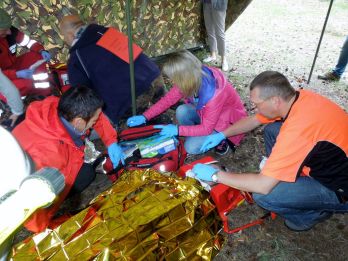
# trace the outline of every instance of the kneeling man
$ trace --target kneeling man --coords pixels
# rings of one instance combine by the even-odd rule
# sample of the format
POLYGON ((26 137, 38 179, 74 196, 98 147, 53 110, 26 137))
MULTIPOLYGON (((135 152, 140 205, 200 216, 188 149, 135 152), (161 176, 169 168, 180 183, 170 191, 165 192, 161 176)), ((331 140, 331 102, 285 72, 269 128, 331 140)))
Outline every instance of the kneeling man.
POLYGON ((50 207, 46 209, 40 210, 26 223, 26 227, 33 232, 39 232, 48 227, 51 219, 69 193, 73 193, 80 192, 88 186, 95 178, 95 173, 91 164, 84 162, 84 138, 88 133, 90 128, 93 128, 99 135, 106 146, 108 146, 108 153, 115 167, 120 163, 120 161, 124 162, 124 156, 117 142, 117 134, 107 118, 102 112, 103 101, 90 88, 84 87, 70 88, 61 98, 51 96, 42 101, 33 102, 28 108, 25 120, 14 129, 13 133, 22 147, 34 162, 37 169, 44 167, 53 167, 58 169, 65 177, 65 182, 66 186, 56 202, 50 207))

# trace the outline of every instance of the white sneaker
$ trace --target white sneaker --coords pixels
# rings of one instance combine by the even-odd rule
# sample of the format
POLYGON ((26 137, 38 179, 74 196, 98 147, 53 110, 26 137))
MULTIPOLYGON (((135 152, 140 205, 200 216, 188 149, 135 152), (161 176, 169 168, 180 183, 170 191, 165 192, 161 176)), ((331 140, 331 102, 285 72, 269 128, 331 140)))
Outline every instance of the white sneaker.
POLYGON ((205 63, 214 62, 216 61, 216 57, 208 56, 207 58, 203 59, 204 64, 205 63))
POLYGON ((229 68, 227 60, 224 59, 222 62, 222 70, 226 72, 227 70, 228 72, 229 68))

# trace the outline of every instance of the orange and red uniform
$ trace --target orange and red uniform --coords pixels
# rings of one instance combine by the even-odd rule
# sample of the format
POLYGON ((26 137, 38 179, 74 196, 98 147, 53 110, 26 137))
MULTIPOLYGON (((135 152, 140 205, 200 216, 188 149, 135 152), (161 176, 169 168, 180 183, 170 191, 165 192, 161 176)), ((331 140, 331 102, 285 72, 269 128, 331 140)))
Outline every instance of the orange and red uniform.
POLYGON ((20 31, 16 28, 12 26, 10 29, 12 33, 4 38, 0 38, 0 67, 5 75, 12 81, 20 92, 21 96, 25 96, 29 94, 39 94, 46 95, 50 93, 47 70, 46 69, 46 62, 40 66, 35 70, 35 74, 46 73, 47 75, 47 81, 44 81, 45 85, 44 86, 42 81, 37 83, 33 79, 29 79, 17 78, 16 72, 20 70, 27 69, 33 64, 39 60, 43 59, 40 52, 44 50, 44 48, 41 44, 36 41, 31 39, 26 35, 20 31), (29 49, 29 51, 17 57, 17 46, 25 47, 29 49))
MULTIPOLYGON (((28 229, 35 232, 39 232, 45 229, 72 187, 84 161, 84 147, 79 147, 76 145, 61 121, 57 110, 59 98, 51 96, 40 102, 33 102, 28 108, 25 120, 14 129, 13 134, 16 138, 21 146, 31 157, 34 162, 37 170, 44 167, 50 167, 57 168, 65 177, 65 188, 53 205, 46 209, 38 210, 29 221, 25 225, 28 229)), ((103 141, 106 147, 117 141, 117 134, 104 114, 101 113, 97 121, 93 127, 103 141)))

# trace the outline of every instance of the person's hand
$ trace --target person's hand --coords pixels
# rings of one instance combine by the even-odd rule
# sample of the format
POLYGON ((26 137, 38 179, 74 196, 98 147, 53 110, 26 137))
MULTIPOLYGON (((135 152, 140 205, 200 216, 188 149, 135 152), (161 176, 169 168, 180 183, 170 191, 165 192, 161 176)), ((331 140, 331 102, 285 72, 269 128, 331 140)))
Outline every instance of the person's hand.
POLYGON ((178 127, 177 125, 169 124, 167 125, 155 125, 154 128, 157 129, 161 129, 160 133, 158 133, 162 136, 166 137, 170 137, 177 136, 178 134, 178 127))
POLYGON ((133 116, 127 119, 127 126, 129 127, 133 127, 138 126, 142 124, 146 123, 146 118, 142 115, 136 115, 134 116, 133 116))
POLYGON ((212 177, 212 175, 218 172, 219 170, 219 169, 212 167, 214 166, 199 163, 195 165, 192 170, 198 179, 205 181, 213 182, 212 177))
POLYGON ((224 134, 222 132, 218 132, 220 133, 217 133, 207 136, 205 141, 203 143, 201 149, 202 152, 205 152, 214 147, 218 145, 223 140, 226 138, 224 134))
POLYGON ((125 157, 123 152, 120 146, 115 142, 116 143, 111 144, 108 148, 108 153, 111 160, 113 164, 113 167, 116 168, 119 164, 120 160, 122 164, 125 165, 125 157))
POLYGON ((16 72, 17 79, 18 78, 31 79, 33 75, 34 70, 32 69, 22 69, 24 70, 20 70, 16 72))
POLYGON ((43 50, 42 52, 41 50, 41 55, 44 60, 46 60, 46 62, 49 62, 51 58, 51 56, 49 52, 45 50, 43 50))

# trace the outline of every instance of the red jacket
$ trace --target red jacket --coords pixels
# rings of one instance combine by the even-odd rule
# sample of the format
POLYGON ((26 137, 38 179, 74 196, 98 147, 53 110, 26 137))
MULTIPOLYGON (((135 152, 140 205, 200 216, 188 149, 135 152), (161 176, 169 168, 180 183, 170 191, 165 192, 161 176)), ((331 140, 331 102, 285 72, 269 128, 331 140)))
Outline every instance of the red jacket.
POLYGON ((0 38, 0 67, 3 71, 6 76, 11 79, 16 79, 16 69, 11 67, 15 65, 17 50, 17 44, 23 47, 27 47, 31 51, 37 52, 41 52, 44 48, 41 44, 31 39, 26 35, 20 31, 16 28, 12 26, 10 29, 11 30, 11 34, 4 38, 0 38))
MULTIPOLYGON (((22 148, 29 154, 35 163, 37 169, 47 166, 57 168, 65 177, 65 188, 51 207, 44 209, 38 210, 26 224, 27 229, 35 232, 39 232, 45 229, 49 224, 51 218, 56 212, 68 194, 84 161, 84 148, 77 147, 65 128, 62 123, 58 115, 57 110, 59 98, 51 96, 42 101, 32 103, 27 110, 25 120, 14 129, 13 134, 17 139, 22 148)), ((102 139, 105 145, 108 146, 117 141, 117 134, 104 114, 100 114, 99 118, 93 127, 102 139)))

